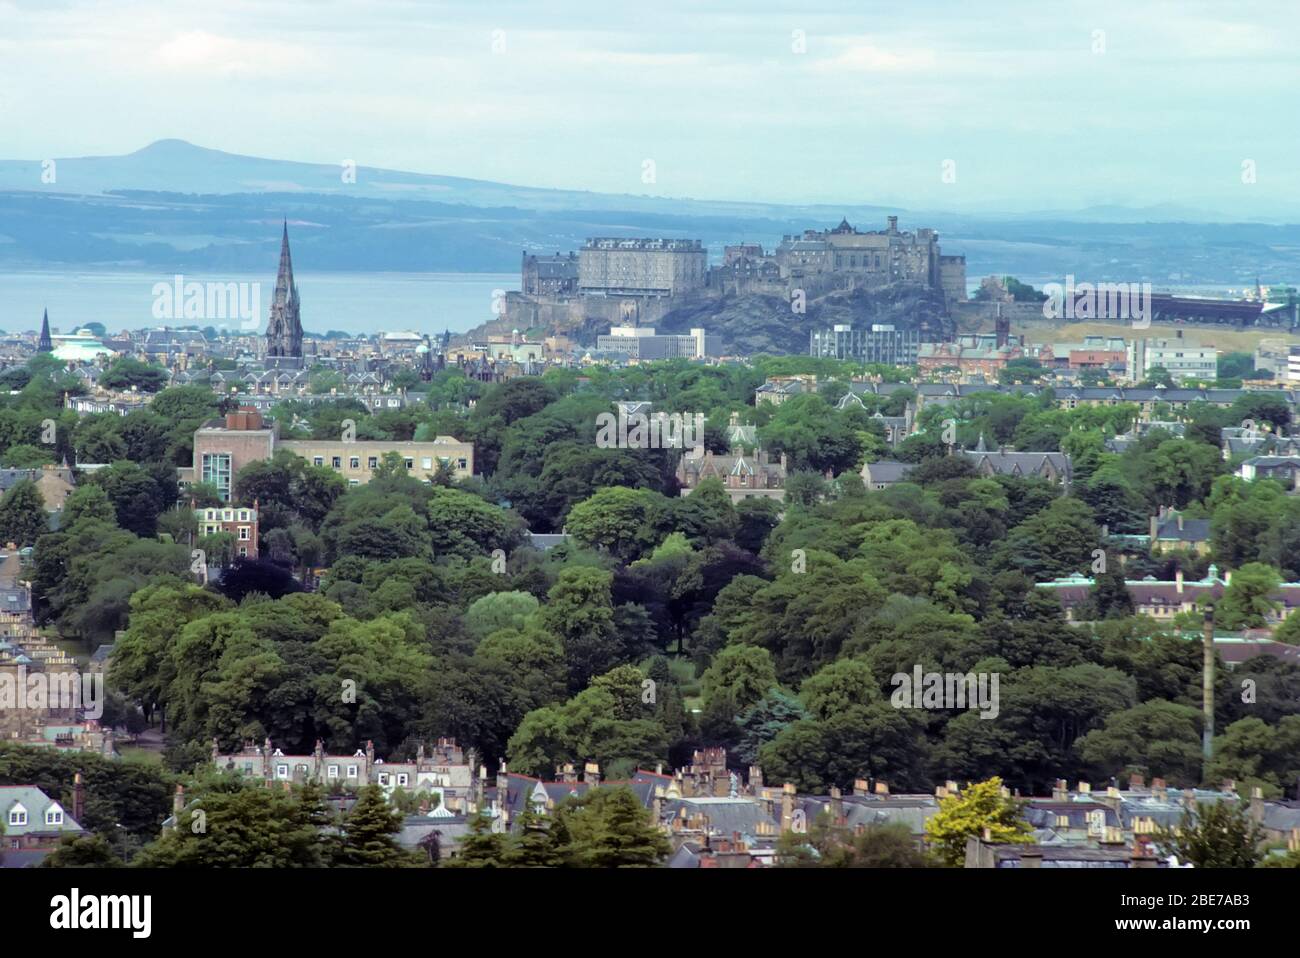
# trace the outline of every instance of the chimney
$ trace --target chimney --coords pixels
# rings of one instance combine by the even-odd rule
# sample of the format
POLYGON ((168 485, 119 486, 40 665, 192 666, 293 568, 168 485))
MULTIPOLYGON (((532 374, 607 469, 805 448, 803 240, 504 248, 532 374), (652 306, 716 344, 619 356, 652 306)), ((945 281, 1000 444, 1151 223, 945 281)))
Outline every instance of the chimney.
POLYGON ((1156 777, 1151 780, 1151 787, 1154 798, 1159 801, 1163 801, 1167 799, 1166 783, 1164 779, 1156 777))
POLYGON ((1184 594, 1184 575, 1180 566, 1175 573, 1176 594, 1180 595, 1184 594))
POLYGON ((1130 862, 1130 868, 1154 868, 1158 867, 1158 863, 1155 857, 1148 853, 1146 843, 1135 843, 1130 862))
POLYGON ((177 783, 173 797, 173 814, 179 822, 179 818, 183 811, 185 806, 185 799, 184 786, 177 783))
POLYGON ((507 762, 502 758, 499 762, 499 766, 496 778, 497 795, 499 800, 508 804, 508 790, 509 784, 507 762))
POLYGON ((1262 787, 1252 787, 1249 803, 1249 813, 1251 818, 1258 823, 1262 823, 1264 818, 1265 810, 1262 791, 1262 787))
POLYGON ((868 783, 865 779, 855 779, 853 787, 853 795, 863 797, 870 795, 870 791, 868 783))
POLYGON ((597 787, 600 783, 600 769, 598 764, 593 762, 587 761, 584 766, 583 781, 590 787, 597 787))
POLYGON ((1135 790, 1145 788, 1145 777, 1138 773, 1131 773, 1129 780, 1129 790, 1135 790))
POLYGON ((1042 868, 1043 852, 1037 848, 1026 848, 1021 852, 1020 859, 1021 868, 1032 869, 1042 868))
POLYGON ((367 768, 367 776, 370 769, 375 763, 375 752, 374 745, 372 740, 367 740, 365 748, 365 756, 367 768))
POLYGON ((879 796, 889 796, 889 787, 887 783, 882 781, 876 781, 874 785, 874 793, 879 796))
POLYGON ((760 765, 751 765, 749 771, 749 784, 752 791, 756 793, 764 787, 763 778, 763 772, 760 765))
POLYGON ((1177 516, 1177 523, 1178 529, 1181 533, 1184 529, 1184 515, 1180 512, 1177 516))
POLYGON ((1063 779, 1056 780, 1053 788, 1052 797, 1053 801, 1061 802, 1062 801, 1068 801, 1069 797, 1069 793, 1068 782, 1063 779))
POLYGON ((1090 783, 1084 781, 1079 781, 1077 788, 1078 794, 1090 795, 1091 791, 1091 787, 1090 783))
POLYGON ((794 802, 796 791, 794 784, 788 782, 783 785, 782 794, 781 828, 784 833, 792 830, 794 815, 794 802))
POLYGON ((80 825, 84 807, 84 784, 81 772, 77 772, 74 777, 73 796, 73 812, 72 817, 80 825))
POLYGON ((836 786, 831 786, 829 791, 830 801, 830 811, 832 824, 837 826, 844 823, 842 796, 841 790, 836 786))

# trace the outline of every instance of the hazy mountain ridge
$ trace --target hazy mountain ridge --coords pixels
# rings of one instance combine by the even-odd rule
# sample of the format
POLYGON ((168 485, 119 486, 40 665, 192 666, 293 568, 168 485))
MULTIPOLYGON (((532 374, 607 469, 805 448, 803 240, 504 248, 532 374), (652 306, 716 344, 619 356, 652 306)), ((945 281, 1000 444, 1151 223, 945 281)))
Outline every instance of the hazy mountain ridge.
POLYGON ((124 156, 55 160, 55 182, 43 185, 38 161, 0 161, 0 266, 9 269, 74 268, 261 271, 275 262, 281 219, 289 219, 297 264, 308 270, 475 272, 518 270, 520 253, 573 249, 591 235, 688 237, 702 239, 718 259, 724 244, 745 241, 774 246, 784 234, 836 225, 842 216, 861 229, 881 228, 887 213, 898 213, 903 229, 936 228, 945 253, 965 253, 970 279, 993 272, 1110 280, 1241 285, 1300 281, 1300 226, 1206 222, 1121 222, 1123 208, 1102 207, 1073 214, 971 214, 931 213, 857 204, 834 207, 722 202, 540 189, 477 180, 358 167, 355 185, 343 182, 340 166, 244 157, 170 140, 124 156))

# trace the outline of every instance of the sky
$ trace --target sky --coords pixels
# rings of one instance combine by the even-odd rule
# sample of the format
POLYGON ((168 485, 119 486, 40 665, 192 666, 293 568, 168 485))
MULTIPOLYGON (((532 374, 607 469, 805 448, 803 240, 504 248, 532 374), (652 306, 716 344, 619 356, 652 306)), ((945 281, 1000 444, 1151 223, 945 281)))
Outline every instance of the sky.
POLYGON ((163 137, 247 155, 464 176, 539 187, 784 203, 856 203, 966 212, 1070 210, 1112 204, 1248 214, 1300 214, 1300 129, 1295 120, 1300 54, 1291 32, 1296 0, 1222 2, 1135 0, 800 2, 673 0, 587 3, 373 0, 0 0, 0 158, 24 159, 129 153, 163 137))

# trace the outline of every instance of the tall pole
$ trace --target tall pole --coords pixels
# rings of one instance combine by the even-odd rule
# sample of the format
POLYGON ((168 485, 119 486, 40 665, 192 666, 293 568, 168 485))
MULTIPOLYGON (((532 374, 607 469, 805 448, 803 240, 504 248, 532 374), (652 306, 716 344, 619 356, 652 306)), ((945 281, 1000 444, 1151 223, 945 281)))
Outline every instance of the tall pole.
POLYGON ((1209 767, 1212 757, 1212 742, 1214 731, 1214 697, 1213 693, 1215 674, 1214 643, 1214 607, 1212 603, 1205 607, 1204 618, 1202 696, 1203 702, 1203 738, 1202 742, 1203 764, 1203 779, 1208 782, 1209 767))

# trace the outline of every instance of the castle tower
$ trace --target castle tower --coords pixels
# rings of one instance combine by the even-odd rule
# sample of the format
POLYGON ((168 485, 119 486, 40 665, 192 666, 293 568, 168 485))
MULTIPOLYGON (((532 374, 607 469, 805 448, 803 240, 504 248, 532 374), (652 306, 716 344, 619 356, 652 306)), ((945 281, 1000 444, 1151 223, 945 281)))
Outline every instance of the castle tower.
POLYGON ((37 352, 42 353, 49 353, 53 351, 53 347, 48 320, 48 309, 44 312, 40 335, 37 347, 37 352))
POLYGON ((302 348, 303 333, 300 318, 300 304, 298 290, 294 281, 286 220, 284 228, 277 281, 266 333, 268 365, 285 366, 300 364, 303 353, 302 348))

